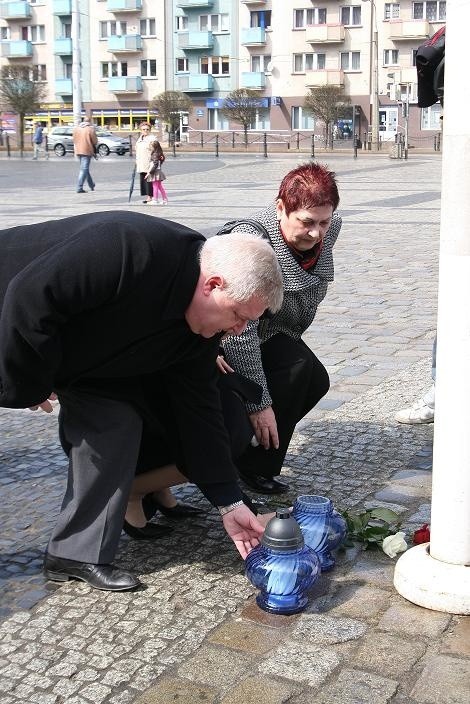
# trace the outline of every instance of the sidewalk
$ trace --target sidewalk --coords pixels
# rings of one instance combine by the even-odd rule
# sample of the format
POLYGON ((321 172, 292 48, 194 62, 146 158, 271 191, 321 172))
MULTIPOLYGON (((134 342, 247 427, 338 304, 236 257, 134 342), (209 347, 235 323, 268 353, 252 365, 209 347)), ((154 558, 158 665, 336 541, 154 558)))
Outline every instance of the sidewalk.
MULTIPOLYGON (((243 565, 221 527, 220 517, 191 485, 179 492, 208 510, 190 525, 175 524, 172 536, 145 545, 123 537, 116 563, 139 573, 146 588, 136 593, 100 593, 81 583, 45 584, 40 571, 41 556, 62 495, 66 466, 57 442, 53 417, 0 408, 0 483, 2 487, 0 572, 3 588, 0 608, 0 704, 193 704, 200 701, 211 704, 467 704, 470 699, 470 618, 429 611, 408 603, 393 590, 394 561, 381 552, 340 551, 336 568, 316 582, 307 611, 293 617, 273 617, 258 609, 254 601, 255 591, 243 575, 243 565)), ((387 505, 401 514, 407 532, 430 520, 432 426, 399 426, 393 419, 395 411, 412 401, 429 385, 431 348, 435 329, 440 170, 437 156, 421 156, 401 164, 382 157, 355 162, 340 156, 327 160, 339 177, 344 226, 336 248, 335 282, 305 338, 328 368, 333 386, 325 400, 299 426, 282 471, 292 487, 291 499, 303 492, 329 495, 336 507, 360 510, 366 506, 387 505)), ((216 165, 195 161, 168 166, 170 204, 163 215, 210 233, 223 221, 247 214, 273 197, 281 176, 298 162, 298 157, 264 160, 224 158, 216 165)), ((62 194, 58 208, 55 186, 47 183, 48 166, 43 165, 44 190, 31 193, 31 221, 121 206, 115 197, 127 179, 114 164, 114 180, 100 182, 92 200, 78 202, 74 193, 62 194)), ((27 222, 20 203, 21 183, 8 194, 8 221, 27 222)))

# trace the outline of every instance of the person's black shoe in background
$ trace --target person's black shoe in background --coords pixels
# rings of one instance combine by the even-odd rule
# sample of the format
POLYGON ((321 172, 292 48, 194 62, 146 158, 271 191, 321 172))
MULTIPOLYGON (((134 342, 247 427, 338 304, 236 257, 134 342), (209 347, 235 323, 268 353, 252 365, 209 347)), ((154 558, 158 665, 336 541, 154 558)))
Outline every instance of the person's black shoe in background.
POLYGON ((282 482, 275 478, 267 478, 260 475, 240 473, 240 476, 244 483, 252 489, 260 493, 269 494, 283 494, 288 492, 290 488, 288 484, 282 482))

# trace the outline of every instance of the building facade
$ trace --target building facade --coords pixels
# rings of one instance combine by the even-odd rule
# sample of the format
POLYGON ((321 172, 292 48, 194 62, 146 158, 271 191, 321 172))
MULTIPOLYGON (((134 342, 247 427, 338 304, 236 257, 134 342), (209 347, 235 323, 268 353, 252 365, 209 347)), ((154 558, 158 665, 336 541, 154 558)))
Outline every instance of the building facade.
MULTIPOLYGON (((415 58, 417 47, 445 23, 446 1, 438 0, 387 2, 380 0, 169 0, 31 0, 23 2, 0 0, 0 65, 31 64, 34 79, 47 83, 48 97, 39 116, 49 125, 72 121, 72 22, 75 15, 80 26, 80 67, 83 107, 101 125, 122 130, 134 129, 141 118, 155 120, 151 100, 166 89, 186 92, 195 106, 185 121, 188 130, 226 130, 235 128, 220 111, 225 97, 238 87, 256 91, 256 117, 251 129, 289 131, 321 130, 303 106, 306 93, 315 86, 329 85, 342 86, 354 110, 354 129, 361 137, 371 131, 372 105, 377 105, 380 138, 391 141, 402 130, 409 103, 409 133, 425 145, 439 129, 440 106, 421 111, 417 106, 415 58)), ((351 137, 353 118, 348 112, 335 128, 340 136, 351 137)))

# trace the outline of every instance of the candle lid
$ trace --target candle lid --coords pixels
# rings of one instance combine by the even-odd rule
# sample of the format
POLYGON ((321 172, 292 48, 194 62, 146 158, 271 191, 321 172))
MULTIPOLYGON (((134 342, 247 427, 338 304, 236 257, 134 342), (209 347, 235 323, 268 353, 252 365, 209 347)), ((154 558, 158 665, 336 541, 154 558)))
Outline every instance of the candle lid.
POLYGON ((304 541, 300 527, 288 509, 277 509, 276 516, 271 519, 266 526, 265 531, 261 540, 261 544, 272 549, 283 551, 288 551, 303 547, 304 541))

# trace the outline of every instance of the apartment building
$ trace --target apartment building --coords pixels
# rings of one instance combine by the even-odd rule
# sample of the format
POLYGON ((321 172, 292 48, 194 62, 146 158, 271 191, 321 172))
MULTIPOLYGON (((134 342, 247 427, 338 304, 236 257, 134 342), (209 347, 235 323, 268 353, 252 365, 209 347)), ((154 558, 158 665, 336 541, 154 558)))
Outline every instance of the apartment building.
MULTIPOLYGON (((417 47, 445 23, 446 5, 444 0, 385 2, 381 0, 160 0, 77 0, 79 11, 82 96, 84 107, 100 124, 131 130, 141 118, 156 120, 151 110, 152 97, 168 89, 186 92, 195 106, 186 121, 190 129, 219 130, 234 128, 222 114, 223 99, 239 86, 256 91, 256 118, 251 128, 265 130, 322 130, 303 106, 309 88, 324 85, 342 86, 355 109, 355 130, 361 137, 370 131, 373 104, 378 105, 380 138, 392 141, 403 125, 408 102, 410 135, 426 143, 439 129, 440 106, 421 111, 416 104, 415 56, 417 47)), ((23 63, 32 65, 35 79, 47 82, 48 94, 41 116, 48 124, 72 120, 72 0, 32 0, 21 2, 0 1, 0 65, 23 63)), ((338 126, 345 136, 351 136, 353 118, 350 110, 338 126)))

